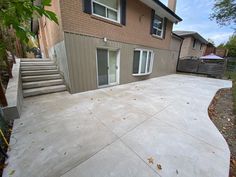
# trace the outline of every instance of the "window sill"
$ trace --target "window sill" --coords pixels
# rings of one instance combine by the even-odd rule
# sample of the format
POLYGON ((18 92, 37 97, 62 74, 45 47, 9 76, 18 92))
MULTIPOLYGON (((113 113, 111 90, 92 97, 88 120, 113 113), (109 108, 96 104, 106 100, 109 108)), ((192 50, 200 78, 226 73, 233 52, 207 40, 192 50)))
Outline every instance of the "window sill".
POLYGON ((152 37, 156 38, 160 40, 164 40, 164 38, 156 35, 152 34, 152 37))
POLYGON ((115 25, 121 27, 123 26, 120 24, 120 23, 109 20, 95 15, 91 15, 91 18, 102 21, 103 22, 104 22, 115 25))
POLYGON ((131 74, 136 77, 143 76, 147 76, 151 74, 152 73, 146 73, 142 74, 131 74))

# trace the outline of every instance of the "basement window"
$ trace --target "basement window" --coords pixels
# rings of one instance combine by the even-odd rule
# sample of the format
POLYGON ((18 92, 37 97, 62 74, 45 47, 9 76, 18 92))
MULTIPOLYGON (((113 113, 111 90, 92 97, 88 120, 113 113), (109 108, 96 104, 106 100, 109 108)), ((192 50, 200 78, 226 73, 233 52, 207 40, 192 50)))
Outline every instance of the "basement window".
POLYGON ((95 15, 115 22, 120 22, 120 4, 120 0, 92 0, 92 11, 93 15, 95 15))
POLYGON ((153 60, 154 56, 153 51, 149 50, 141 49, 135 49, 134 53, 133 64, 133 75, 136 76, 140 76, 147 75, 151 74, 153 65, 153 60))

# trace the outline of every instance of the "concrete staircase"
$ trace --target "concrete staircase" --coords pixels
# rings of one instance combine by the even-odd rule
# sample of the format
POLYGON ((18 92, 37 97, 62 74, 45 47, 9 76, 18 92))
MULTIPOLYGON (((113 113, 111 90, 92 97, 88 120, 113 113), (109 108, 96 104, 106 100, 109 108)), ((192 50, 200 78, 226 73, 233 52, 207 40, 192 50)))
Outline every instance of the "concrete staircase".
POLYGON ((23 96, 26 97, 39 95, 58 92, 67 90, 66 89, 66 85, 65 87, 64 81, 58 70, 56 65, 52 60, 48 59, 21 59, 21 75, 23 92, 23 96))

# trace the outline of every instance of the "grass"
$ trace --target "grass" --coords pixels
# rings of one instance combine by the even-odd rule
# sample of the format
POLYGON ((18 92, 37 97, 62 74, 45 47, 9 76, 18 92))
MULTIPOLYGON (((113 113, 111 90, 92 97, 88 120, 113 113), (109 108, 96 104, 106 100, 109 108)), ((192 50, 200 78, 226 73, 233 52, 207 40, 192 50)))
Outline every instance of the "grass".
POLYGON ((233 99, 234 109, 233 110, 236 115, 236 71, 226 71, 225 73, 225 77, 232 80, 233 85, 232 88, 233 99))

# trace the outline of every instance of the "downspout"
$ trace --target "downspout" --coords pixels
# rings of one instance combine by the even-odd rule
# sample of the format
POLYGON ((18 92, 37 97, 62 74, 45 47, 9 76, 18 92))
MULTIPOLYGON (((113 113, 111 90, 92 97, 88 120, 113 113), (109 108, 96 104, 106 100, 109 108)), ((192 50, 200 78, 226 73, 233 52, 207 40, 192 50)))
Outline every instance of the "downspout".
POLYGON ((180 45, 178 57, 176 68, 176 72, 180 71, 178 69, 178 67, 180 58, 181 50, 183 43, 183 39, 180 40, 182 40, 180 45))

